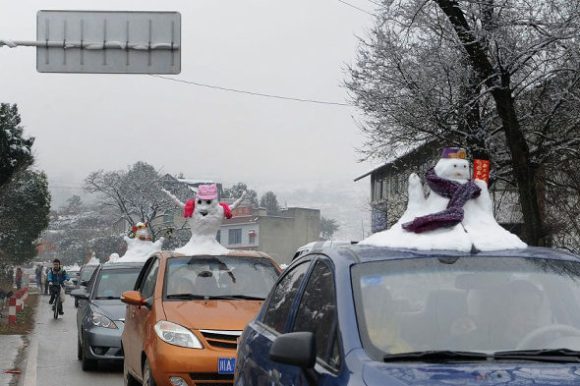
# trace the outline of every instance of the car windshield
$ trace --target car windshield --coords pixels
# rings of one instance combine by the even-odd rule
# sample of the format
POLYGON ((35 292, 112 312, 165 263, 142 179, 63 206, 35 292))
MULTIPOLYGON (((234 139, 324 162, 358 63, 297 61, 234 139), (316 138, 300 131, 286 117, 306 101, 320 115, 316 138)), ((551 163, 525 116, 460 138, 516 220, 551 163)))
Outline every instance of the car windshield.
POLYGON ((80 280, 82 281, 86 281, 88 282, 90 280, 93 273, 96 269, 99 266, 93 265, 95 266, 85 266, 80 273, 80 280))
POLYGON ((216 298, 265 299, 277 279, 278 273, 271 261, 265 258, 253 257, 219 256, 196 256, 192 257, 176 257, 168 259, 165 293, 166 298, 171 299, 204 297, 209 298, 216 298))
POLYGON ((139 268, 129 269, 103 270, 100 272, 96 282, 96 287, 94 290, 94 299, 100 300, 107 299, 120 299, 122 293, 133 289, 140 271, 139 268))
POLYGON ((488 353, 509 350, 529 350, 563 348, 580 351, 580 262, 542 259, 480 257, 440 258, 431 257, 362 263, 352 267, 352 277, 360 334, 367 353, 377 360, 389 354, 423 351, 451 350, 488 353))

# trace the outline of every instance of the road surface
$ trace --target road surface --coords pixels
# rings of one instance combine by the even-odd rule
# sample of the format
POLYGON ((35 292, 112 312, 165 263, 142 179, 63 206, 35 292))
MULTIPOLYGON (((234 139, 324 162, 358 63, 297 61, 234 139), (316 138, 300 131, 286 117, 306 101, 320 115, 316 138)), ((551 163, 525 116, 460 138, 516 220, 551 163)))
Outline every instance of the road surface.
POLYGON ((73 298, 67 295, 64 305, 64 316, 55 321, 52 316, 51 307, 48 303, 49 296, 41 296, 38 308, 35 331, 30 335, 30 342, 24 376, 20 378, 23 386, 78 386, 82 385, 93 386, 123 386, 122 371, 122 364, 117 364, 106 362, 100 362, 98 371, 92 372, 84 372, 81 368, 81 363, 77 359, 77 340, 76 311, 73 298))

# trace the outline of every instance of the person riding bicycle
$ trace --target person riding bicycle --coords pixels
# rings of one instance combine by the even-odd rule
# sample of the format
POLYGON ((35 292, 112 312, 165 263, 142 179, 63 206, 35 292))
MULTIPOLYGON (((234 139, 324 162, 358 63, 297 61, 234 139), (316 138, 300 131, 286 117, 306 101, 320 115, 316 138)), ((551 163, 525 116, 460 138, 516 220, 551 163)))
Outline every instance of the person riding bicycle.
MULTIPOLYGON (((58 290, 59 292, 64 285, 64 282, 70 279, 66 271, 61 267, 61 263, 59 259, 53 259, 53 267, 49 270, 48 275, 48 280, 50 291, 51 296, 48 304, 53 304, 58 290)), ((61 303, 59 306, 59 314, 62 315, 64 314, 61 303)))

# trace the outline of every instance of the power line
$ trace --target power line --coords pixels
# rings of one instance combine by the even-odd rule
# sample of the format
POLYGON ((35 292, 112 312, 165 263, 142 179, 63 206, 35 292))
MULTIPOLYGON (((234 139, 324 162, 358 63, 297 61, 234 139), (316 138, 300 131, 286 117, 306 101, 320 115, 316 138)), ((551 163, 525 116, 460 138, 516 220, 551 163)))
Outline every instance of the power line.
POLYGON ((351 106, 350 104, 346 103, 337 102, 302 98, 291 97, 272 94, 268 94, 264 93, 251 91, 219 86, 181 79, 158 75, 150 75, 150 76, 162 79, 185 84, 208 88, 237 93, 249 95, 265 97, 291 101, 312 103, 328 105, 345 106, 351 106))
POLYGON ((371 3, 372 3, 380 7, 384 6, 382 5, 384 4, 381 4, 373 0, 366 0, 369 1, 371 3))
POLYGON ((346 5, 350 7, 358 10, 371 16, 376 16, 371 13, 359 7, 345 1, 341 0, 337 0, 337 1, 346 5))

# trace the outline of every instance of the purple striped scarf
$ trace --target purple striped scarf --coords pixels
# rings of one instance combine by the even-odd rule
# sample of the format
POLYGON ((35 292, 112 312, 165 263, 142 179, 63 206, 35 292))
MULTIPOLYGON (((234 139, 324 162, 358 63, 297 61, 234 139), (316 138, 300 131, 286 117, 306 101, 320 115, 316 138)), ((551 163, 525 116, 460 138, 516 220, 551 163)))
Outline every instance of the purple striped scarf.
POLYGON ((426 180, 430 188, 436 193, 442 196, 450 199, 446 209, 439 212, 415 218, 415 219, 402 225, 405 230, 416 233, 420 233, 444 227, 451 227, 461 222, 464 217, 464 212, 463 207, 468 200, 479 197, 481 189, 471 180, 463 184, 442 178, 436 175, 433 167, 426 172, 426 180))

